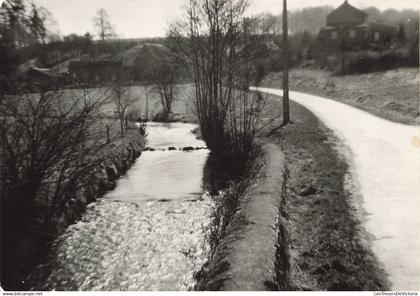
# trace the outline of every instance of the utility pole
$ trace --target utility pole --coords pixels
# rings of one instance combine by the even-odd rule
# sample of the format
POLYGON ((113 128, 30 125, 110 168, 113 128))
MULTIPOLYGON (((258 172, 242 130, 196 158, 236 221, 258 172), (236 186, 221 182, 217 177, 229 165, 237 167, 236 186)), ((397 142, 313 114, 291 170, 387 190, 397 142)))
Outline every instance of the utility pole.
POLYGON ((288 25, 287 4, 287 0, 283 0, 283 58, 284 62, 283 67, 283 121, 282 125, 284 126, 288 124, 290 120, 289 96, 289 50, 288 29, 288 25))

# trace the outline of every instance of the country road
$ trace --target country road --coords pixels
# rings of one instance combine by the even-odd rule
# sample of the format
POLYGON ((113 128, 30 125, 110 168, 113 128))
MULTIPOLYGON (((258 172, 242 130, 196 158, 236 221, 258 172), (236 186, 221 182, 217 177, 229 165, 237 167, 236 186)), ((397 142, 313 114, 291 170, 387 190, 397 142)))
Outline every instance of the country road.
MULTIPOLYGON (((420 237, 418 233, 420 226, 420 127, 404 125, 385 120, 353 107, 336 101, 312 95, 296 92, 290 92, 290 99, 306 107, 323 121, 326 126, 336 133, 342 143, 336 146, 349 162, 350 169, 347 187, 352 194, 353 206, 356 208, 364 228, 371 237, 372 249, 388 274, 393 290, 420 290, 420 237)), ((259 88, 258 90, 272 94, 282 96, 282 91, 278 89, 259 88)), ((293 112, 290 116, 293 122, 293 112)))

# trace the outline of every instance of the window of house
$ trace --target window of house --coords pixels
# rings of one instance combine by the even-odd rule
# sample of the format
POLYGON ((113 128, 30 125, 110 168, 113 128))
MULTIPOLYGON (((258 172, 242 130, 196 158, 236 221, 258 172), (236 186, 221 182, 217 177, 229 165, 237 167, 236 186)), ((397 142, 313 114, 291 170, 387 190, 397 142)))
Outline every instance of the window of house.
POLYGON ((335 39, 333 40, 337 39, 338 36, 337 31, 332 31, 331 34, 331 39, 335 39))
POLYGON ((354 30, 350 30, 349 33, 349 37, 351 38, 355 38, 356 36, 356 31, 354 30))
POLYGON ((374 35, 374 41, 377 42, 380 40, 380 33, 379 32, 375 32, 374 35))

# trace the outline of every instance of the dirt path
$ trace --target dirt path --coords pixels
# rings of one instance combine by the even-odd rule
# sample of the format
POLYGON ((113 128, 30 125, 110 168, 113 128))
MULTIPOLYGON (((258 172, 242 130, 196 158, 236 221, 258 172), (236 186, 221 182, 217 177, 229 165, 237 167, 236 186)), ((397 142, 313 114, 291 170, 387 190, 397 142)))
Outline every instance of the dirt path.
MULTIPOLYGON (((360 209, 357 212, 361 220, 363 228, 371 235, 372 250, 384 266, 394 290, 420 290, 420 258, 417 253, 420 248, 420 237, 416 234, 420 226, 420 217, 418 213, 420 206, 420 188, 418 184, 420 177, 420 131, 418 127, 399 124, 388 121, 347 105, 327 99, 311 95, 291 91, 291 99, 306 107, 322 120, 339 138, 344 144, 340 149, 341 154, 345 156, 349 164, 352 178, 346 185, 347 189, 351 191, 354 197, 353 206, 360 209)), ((271 89, 263 89, 271 94, 278 95, 282 94, 281 90, 271 89)))

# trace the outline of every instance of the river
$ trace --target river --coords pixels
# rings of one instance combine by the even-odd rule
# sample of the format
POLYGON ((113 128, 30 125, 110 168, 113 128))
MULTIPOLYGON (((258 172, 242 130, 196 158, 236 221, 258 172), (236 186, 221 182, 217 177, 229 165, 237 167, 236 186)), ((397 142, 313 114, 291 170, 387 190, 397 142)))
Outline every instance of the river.
POLYGON ((157 290, 188 290, 193 288, 194 283, 193 276, 205 262, 208 250, 205 241, 205 229, 210 220, 211 206, 210 198, 202 192, 203 170, 208 154, 207 148, 185 152, 184 147, 204 148, 204 142, 198 139, 190 132, 196 125, 181 123, 150 123, 148 127, 147 145, 150 151, 144 151, 127 173, 118 181, 115 189, 96 202, 89 205, 81 220, 68 228, 55 242, 49 261, 38 268, 38 273, 45 273, 38 289, 47 290, 116 290, 120 291, 157 290))

